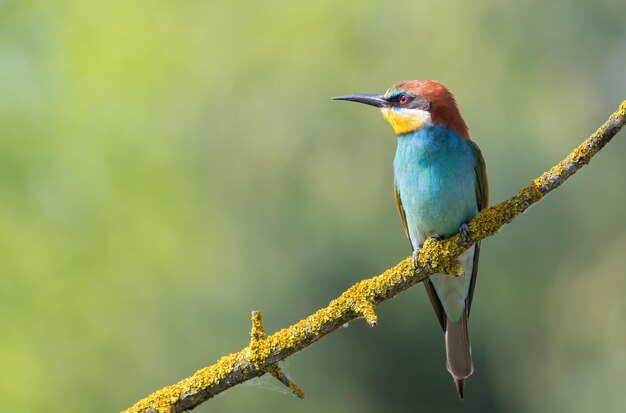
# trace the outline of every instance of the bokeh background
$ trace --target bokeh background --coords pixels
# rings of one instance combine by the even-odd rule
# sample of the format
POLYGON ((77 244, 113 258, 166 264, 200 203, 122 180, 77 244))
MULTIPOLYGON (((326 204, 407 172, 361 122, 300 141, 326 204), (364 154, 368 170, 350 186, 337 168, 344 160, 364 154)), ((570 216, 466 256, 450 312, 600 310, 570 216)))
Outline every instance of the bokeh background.
MULTIPOLYGON (((121 410, 156 389, 176 381, 247 344, 250 310, 261 310, 270 333, 292 323, 323 306, 357 280, 379 273, 410 253, 392 200, 393 133, 374 109, 330 100, 333 95, 382 91, 397 81, 416 78, 441 80, 454 91, 474 140, 480 145, 488 164, 492 203, 504 199, 560 159, 606 119, 626 95, 626 4, 623 0, 565 1, 307 1, 55 1, 1 0, 0 5, 0 412, 108 412, 121 410)), ((461 404, 445 367, 442 335, 421 285, 379 307, 380 327, 371 330, 358 320, 288 360, 284 368, 308 393, 304 402, 285 392, 270 376, 235 388, 199 407, 197 412, 380 412, 471 412, 620 411, 626 403, 623 385, 626 374, 626 225, 626 135, 623 131, 588 167, 484 245, 470 329, 476 368, 461 404)))

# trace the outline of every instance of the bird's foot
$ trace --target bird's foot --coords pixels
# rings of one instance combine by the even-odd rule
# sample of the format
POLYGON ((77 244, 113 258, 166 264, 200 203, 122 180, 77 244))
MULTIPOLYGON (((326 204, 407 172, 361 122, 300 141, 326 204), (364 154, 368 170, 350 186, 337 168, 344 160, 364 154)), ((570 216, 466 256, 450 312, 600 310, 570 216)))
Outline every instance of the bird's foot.
POLYGON ((421 247, 422 246, 418 247, 413 251, 412 256, 413 261, 416 271, 420 267, 418 261, 418 256, 420 252, 421 248, 421 247))
MULTIPOLYGON (((421 244, 413 251, 412 256, 413 262, 415 267, 415 271, 418 271, 421 267, 418 261, 418 256, 420 252, 423 245, 424 244, 421 244)), ((432 233, 430 236, 431 240, 436 242, 445 239, 445 236, 443 236, 437 233, 432 233)))
POLYGON ((465 223, 461 225, 459 229, 459 234, 462 239, 467 239, 470 235, 471 232, 468 225, 465 223))

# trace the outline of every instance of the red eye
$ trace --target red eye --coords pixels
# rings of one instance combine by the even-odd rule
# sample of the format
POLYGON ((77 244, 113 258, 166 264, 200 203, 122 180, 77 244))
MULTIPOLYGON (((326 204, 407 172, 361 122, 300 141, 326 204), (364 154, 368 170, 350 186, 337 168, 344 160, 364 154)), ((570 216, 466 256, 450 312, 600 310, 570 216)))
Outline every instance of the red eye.
POLYGON ((409 98, 408 95, 404 94, 401 94, 398 100, 399 104, 403 105, 409 102, 409 98))

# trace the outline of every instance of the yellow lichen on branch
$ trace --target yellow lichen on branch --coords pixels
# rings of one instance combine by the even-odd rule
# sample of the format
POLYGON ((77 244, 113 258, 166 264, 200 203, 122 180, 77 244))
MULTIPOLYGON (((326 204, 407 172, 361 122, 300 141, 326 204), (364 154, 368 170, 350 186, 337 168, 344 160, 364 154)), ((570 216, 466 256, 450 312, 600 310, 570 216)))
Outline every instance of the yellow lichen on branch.
POLYGON ((412 257, 407 258, 378 276, 358 282, 325 307, 306 318, 269 336, 265 335, 259 312, 253 312, 250 344, 240 351, 223 357, 211 366, 202 369, 180 382, 157 391, 127 409, 124 413, 176 413, 191 409, 226 389, 269 372, 293 391, 299 397, 303 397, 303 391, 283 374, 277 363, 358 317, 364 317, 370 326, 376 325, 377 318, 374 310, 377 305, 427 278, 433 273, 461 274, 457 257, 474 244, 487 237, 495 235, 501 228, 557 187, 590 160, 626 124, 626 101, 624 101, 608 121, 558 164, 523 188, 513 197, 494 206, 483 210, 468 224, 469 234, 455 236, 442 241, 427 240, 418 255, 418 269, 414 266, 412 257))

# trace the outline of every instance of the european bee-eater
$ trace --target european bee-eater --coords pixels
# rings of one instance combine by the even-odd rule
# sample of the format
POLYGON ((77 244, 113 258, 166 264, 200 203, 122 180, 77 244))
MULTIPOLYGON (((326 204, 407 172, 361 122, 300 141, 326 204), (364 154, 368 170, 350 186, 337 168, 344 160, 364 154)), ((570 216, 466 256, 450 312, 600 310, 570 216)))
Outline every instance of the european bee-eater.
MULTIPOLYGON (((467 231, 467 223, 488 203, 488 185, 484 159, 477 145, 470 140, 467 127, 459 111, 453 95, 446 87, 435 81, 414 80, 401 82, 389 88, 384 95, 366 94, 342 96, 332 99, 358 102, 380 108, 384 117, 397 135, 397 148, 394 161, 394 192, 396 204, 404 230, 410 241, 416 257, 425 240, 429 237, 437 238, 448 237, 459 231, 467 231)), ((467 324, 476 280, 480 245, 478 243, 459 257, 465 274, 457 277, 444 274, 433 274, 424 284, 429 298, 445 334, 447 368, 454 380, 459 397, 463 400, 465 379, 473 373, 473 366, 467 324)))

